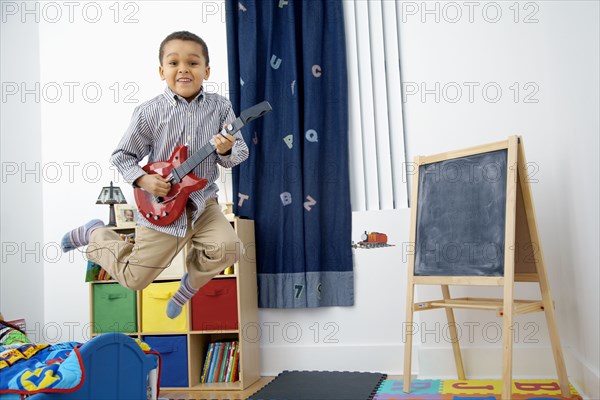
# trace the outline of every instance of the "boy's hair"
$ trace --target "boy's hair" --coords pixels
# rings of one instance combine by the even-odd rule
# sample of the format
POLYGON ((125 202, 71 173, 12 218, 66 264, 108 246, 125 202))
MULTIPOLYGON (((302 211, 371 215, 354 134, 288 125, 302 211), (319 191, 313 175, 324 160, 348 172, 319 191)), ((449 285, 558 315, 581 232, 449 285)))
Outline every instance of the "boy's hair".
POLYGON ((192 41, 198 44, 202 47, 202 52, 206 62, 207 67, 209 64, 209 60, 208 49, 205 41, 198 36, 188 31, 178 31, 170 34, 161 42, 159 50, 159 61, 162 66, 162 60, 164 53, 164 47, 166 43, 172 40, 177 40, 192 41))

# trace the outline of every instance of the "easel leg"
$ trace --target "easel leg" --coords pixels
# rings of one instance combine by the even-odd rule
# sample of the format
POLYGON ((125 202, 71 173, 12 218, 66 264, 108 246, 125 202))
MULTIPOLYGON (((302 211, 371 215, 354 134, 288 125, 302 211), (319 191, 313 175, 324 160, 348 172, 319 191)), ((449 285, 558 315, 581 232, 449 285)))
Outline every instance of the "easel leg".
POLYGON ((509 138, 507 161, 507 169, 506 210, 505 240, 504 263, 503 304, 503 356, 502 379, 502 399, 510 399, 512 396, 512 364, 513 342, 513 320, 514 298, 515 256, 516 222, 517 171, 513 166, 517 166, 518 152, 518 139, 515 135, 509 138))
POLYGON ((410 276, 409 278, 406 305, 405 339, 404 350, 404 367, 403 372, 404 376, 403 391, 409 394, 411 386, 411 374, 412 352, 412 341, 415 330, 413 325, 414 303, 414 285, 410 276))
POLYGON ((512 363, 513 341, 513 297, 512 284, 505 284, 511 288, 509 289, 505 288, 504 292, 503 313, 503 357, 502 380, 502 399, 511 399, 512 393, 512 363), (508 296, 506 292, 510 292, 508 296))
MULTIPOLYGON (((458 333, 456 328, 456 324, 452 307, 445 310, 449 328, 450 338, 452 345, 457 373, 459 380, 464 380, 466 379, 464 371, 459 341, 458 333)), ((448 300, 451 298, 449 289, 448 285, 441 285, 442 293, 444 300, 448 300)))
POLYGON ((544 280, 545 278, 545 273, 543 279, 540 274, 540 286, 545 315, 546 317, 553 354, 562 396, 567 398, 571 396, 570 391, 570 386, 563 355, 556 322, 554 306, 552 300, 547 284, 544 280))

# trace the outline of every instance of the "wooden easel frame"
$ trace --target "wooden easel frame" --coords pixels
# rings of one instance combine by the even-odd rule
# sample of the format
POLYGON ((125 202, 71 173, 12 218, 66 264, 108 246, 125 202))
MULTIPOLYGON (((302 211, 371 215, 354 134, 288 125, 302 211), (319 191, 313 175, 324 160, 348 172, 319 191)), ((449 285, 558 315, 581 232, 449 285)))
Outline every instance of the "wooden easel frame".
POLYGON ((545 312, 553 354, 561 392, 564 397, 570 397, 570 388, 558 333, 554 308, 540 242, 531 192, 527 175, 527 166, 521 136, 511 136, 505 141, 425 157, 421 156, 415 157, 416 173, 413 177, 412 190, 414 202, 411 208, 410 243, 416 244, 416 233, 419 181, 419 166, 426 164, 499 150, 507 149, 507 173, 504 272, 503 277, 447 276, 414 276, 416 251, 409 255, 406 313, 404 368, 404 392, 410 392, 411 384, 412 343, 413 331, 413 312, 441 308, 445 308, 458 378, 465 381, 465 376, 453 309, 458 308, 493 310, 503 319, 503 343, 502 398, 510 398, 512 394, 512 363, 513 341, 512 328, 514 315, 540 311, 545 312), (503 299, 471 298, 451 298, 449 285, 503 286, 503 299), (514 282, 531 282, 539 284, 542 300, 514 300, 514 282), (416 284, 441 285, 442 300, 414 303, 414 288, 416 284), (519 242, 537 246, 532 269, 531 263, 526 264, 516 257, 516 247, 519 242))

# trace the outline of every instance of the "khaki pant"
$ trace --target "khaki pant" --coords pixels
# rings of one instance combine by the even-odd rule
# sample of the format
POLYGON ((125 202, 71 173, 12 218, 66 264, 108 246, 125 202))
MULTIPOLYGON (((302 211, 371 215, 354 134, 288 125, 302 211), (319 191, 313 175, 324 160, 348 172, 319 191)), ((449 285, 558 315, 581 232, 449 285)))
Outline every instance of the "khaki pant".
POLYGON ((191 287, 200 288, 226 268, 240 259, 242 245, 230 223, 222 213, 216 199, 208 199, 205 208, 192 230, 191 213, 188 209, 188 223, 186 237, 177 237, 142 226, 136 226, 135 244, 125 243, 114 230, 100 227, 92 232, 86 254, 90 260, 98 264, 122 285, 132 290, 141 290, 148 286, 170 263, 183 247, 187 246, 186 266, 189 276, 191 287))

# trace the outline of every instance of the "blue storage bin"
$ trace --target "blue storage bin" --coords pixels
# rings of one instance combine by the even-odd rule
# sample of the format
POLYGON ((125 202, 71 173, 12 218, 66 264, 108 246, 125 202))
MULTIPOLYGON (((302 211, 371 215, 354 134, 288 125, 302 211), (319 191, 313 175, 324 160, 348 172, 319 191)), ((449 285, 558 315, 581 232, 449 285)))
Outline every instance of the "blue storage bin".
POLYGON ((162 336, 145 336, 143 340, 154 350, 160 354, 161 358, 160 387, 188 387, 188 371, 187 348, 187 335, 164 335, 162 336))

